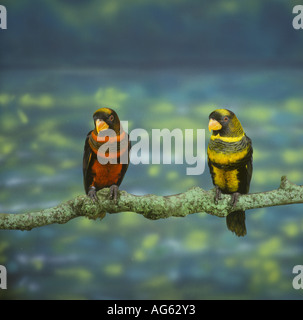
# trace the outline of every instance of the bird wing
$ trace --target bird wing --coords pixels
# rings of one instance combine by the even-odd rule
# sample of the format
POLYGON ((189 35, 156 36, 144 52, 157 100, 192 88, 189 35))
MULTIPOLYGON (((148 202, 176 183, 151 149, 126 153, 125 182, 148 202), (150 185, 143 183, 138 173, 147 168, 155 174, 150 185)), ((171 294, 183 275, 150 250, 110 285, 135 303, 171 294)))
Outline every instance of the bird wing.
POLYGON ((90 131, 87 135, 85 142, 84 148, 83 161, 83 180, 84 184, 85 192, 88 193, 89 186, 91 185, 93 179, 92 178, 89 174, 89 170, 91 163, 92 153, 93 153, 88 141, 89 141, 89 137, 92 131, 90 131))
POLYGON ((247 137, 249 143, 251 148, 250 157, 248 161, 246 166, 247 172, 247 193, 249 192, 250 182, 252 177, 253 167, 253 152, 252 143, 251 139, 247 137))

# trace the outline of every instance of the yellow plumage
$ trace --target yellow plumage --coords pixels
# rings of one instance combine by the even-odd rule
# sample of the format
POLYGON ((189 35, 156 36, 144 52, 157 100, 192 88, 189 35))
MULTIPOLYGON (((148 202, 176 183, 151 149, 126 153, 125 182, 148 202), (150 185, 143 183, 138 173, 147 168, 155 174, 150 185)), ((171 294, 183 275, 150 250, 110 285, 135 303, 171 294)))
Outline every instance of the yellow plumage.
POLYGON ((241 151, 236 152, 224 153, 220 150, 218 153, 217 150, 211 149, 208 146, 208 152, 207 150, 209 160, 213 162, 214 163, 222 165, 230 165, 235 163, 245 158, 250 150, 249 151, 250 147, 248 145, 246 148, 241 151))
MULTIPOLYGON (((213 182, 216 187, 216 203, 220 198, 220 193, 232 194, 232 206, 236 203, 238 195, 248 193, 252 172, 252 147, 251 140, 245 134, 240 122, 232 111, 224 109, 217 109, 209 115, 209 129, 213 131, 207 150, 208 158, 208 163, 213 182)), ((246 234, 245 215, 244 211, 236 211, 231 213, 227 217, 227 224, 228 228, 239 236, 243 236, 246 234)))
POLYGON ((214 184, 223 190, 228 190, 232 193, 237 192, 239 185, 240 182, 238 178, 239 171, 237 169, 233 170, 227 171, 220 169, 217 168, 213 166, 213 172, 214 178, 213 176, 214 184))

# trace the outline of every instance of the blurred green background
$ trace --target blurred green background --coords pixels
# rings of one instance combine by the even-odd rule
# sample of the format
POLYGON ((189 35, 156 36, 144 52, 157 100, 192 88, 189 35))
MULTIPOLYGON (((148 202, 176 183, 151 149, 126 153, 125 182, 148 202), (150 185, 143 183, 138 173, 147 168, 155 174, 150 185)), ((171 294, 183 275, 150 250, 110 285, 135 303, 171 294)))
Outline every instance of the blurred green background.
MULTIPOLYGON (((301 1, 263 0, 168 0, 108 0, 104 1, 40 0, 13 1, 2 0, 8 11, 8 29, 0 32, 0 212, 19 213, 47 208, 84 193, 82 181, 82 155, 85 136, 93 127, 92 114, 99 106, 111 106, 118 112, 120 119, 129 121, 129 129, 143 128, 150 133, 153 128, 207 129, 209 113, 219 107, 230 108, 236 113, 254 146, 254 170, 250 192, 259 192, 278 188, 282 175, 287 175, 290 181, 301 185, 303 180, 303 30, 294 30, 292 26, 292 8, 301 1)), ((0 290, 0 299, 281 299, 302 299, 302 290, 293 290, 292 283, 294 265, 303 264, 303 205, 288 206, 246 211, 248 235, 239 239, 227 230, 224 220, 201 212, 184 218, 171 218, 159 221, 150 221, 134 213, 107 215, 101 222, 79 217, 64 225, 53 225, 29 231, 0 231, 0 264, 6 265, 8 273, 8 290, 0 290)), ((209 190, 212 186, 208 168, 199 176, 186 176, 186 165, 141 165, 131 165, 120 188, 135 194, 152 193, 162 195, 183 192, 195 185, 209 190)))

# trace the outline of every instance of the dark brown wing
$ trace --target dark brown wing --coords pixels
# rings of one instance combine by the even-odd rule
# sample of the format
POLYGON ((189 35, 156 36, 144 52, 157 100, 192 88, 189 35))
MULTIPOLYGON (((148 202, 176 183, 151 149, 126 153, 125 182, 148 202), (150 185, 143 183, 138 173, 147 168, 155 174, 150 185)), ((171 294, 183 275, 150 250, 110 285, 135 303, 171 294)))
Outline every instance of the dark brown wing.
POLYGON ((251 139, 247 137, 249 145, 250 145, 250 150, 247 157, 246 158, 246 163, 242 166, 239 169, 239 179, 240 183, 239 184, 239 188, 238 192, 240 192, 242 194, 247 194, 249 191, 251 179, 252 178, 253 166, 252 161, 253 163, 252 154, 253 156, 253 151, 251 139))
POLYGON ((211 160, 208 158, 208 165, 210 173, 213 183, 214 185, 214 181, 213 166, 211 160))
POLYGON ((90 173, 90 167, 92 162, 91 160, 93 152, 88 142, 89 138, 90 135, 92 131, 90 131, 87 135, 85 142, 84 148, 83 161, 83 177, 84 187, 86 194, 88 193, 88 189, 91 184, 93 180, 93 178, 90 173))

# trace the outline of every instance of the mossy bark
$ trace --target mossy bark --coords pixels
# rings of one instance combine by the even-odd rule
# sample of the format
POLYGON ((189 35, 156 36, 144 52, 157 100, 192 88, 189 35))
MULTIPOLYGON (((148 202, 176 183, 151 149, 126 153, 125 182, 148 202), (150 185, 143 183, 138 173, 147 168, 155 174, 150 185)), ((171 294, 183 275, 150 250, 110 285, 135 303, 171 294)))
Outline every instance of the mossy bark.
POLYGON ((232 208, 230 204, 231 196, 222 194, 222 198, 217 205, 214 203, 215 189, 206 191, 198 187, 194 187, 183 193, 169 196, 158 196, 150 194, 142 196, 138 196, 130 194, 124 191, 119 191, 119 198, 116 204, 108 198, 109 192, 108 188, 98 191, 97 194, 99 201, 95 203, 85 195, 79 196, 72 200, 62 203, 55 207, 31 213, 15 214, 10 214, 0 213, 0 229, 5 230, 30 230, 34 228, 56 223, 63 224, 77 217, 86 217, 92 219, 101 219, 105 217, 106 213, 116 213, 128 211, 135 212, 142 215, 146 218, 154 220, 172 217, 184 217, 190 214, 199 212, 203 212, 221 217, 227 216, 231 211, 242 210, 246 211, 252 209, 275 206, 299 203, 303 203, 303 186, 295 185, 288 181, 286 177, 282 177, 280 185, 278 189, 261 193, 248 194, 240 196, 237 205, 232 208))

